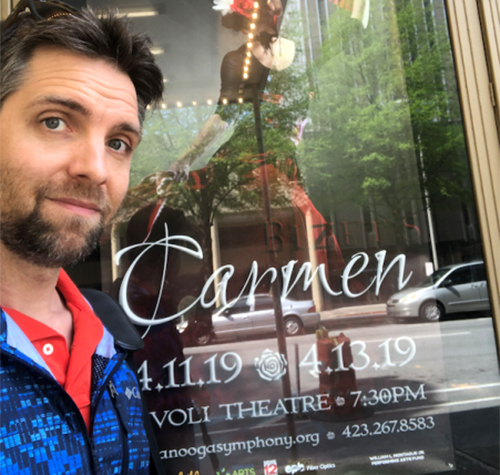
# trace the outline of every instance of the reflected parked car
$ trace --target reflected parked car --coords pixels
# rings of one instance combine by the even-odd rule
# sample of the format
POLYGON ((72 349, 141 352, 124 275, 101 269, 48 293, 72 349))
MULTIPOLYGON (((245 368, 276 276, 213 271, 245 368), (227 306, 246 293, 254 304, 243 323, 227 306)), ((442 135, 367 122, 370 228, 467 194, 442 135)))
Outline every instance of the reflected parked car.
POLYGON ((419 317, 425 321, 437 322, 445 315, 464 312, 488 311, 490 307, 484 262, 478 261, 469 263, 443 267, 436 271, 415 287, 405 289, 391 296, 387 303, 387 314, 391 317, 419 317))
MULTIPOLYGON (((254 336, 276 332, 273 297, 267 294, 256 294, 251 302, 247 302, 248 295, 231 301, 228 306, 217 308, 212 315, 212 329, 210 333, 196 339, 198 345, 207 344, 214 339, 219 341, 242 338, 250 338, 254 336)), ((317 329, 320 321, 320 315, 316 311, 313 300, 297 300, 282 298, 281 302, 286 336, 292 336, 317 329)))

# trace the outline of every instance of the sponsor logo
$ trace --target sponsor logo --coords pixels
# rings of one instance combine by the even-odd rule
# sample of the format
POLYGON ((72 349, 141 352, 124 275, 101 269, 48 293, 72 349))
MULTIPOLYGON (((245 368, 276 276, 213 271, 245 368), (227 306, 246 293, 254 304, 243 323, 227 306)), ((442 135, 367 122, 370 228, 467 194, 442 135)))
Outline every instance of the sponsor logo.
POLYGON ((299 473, 306 472, 315 472, 319 470, 324 470, 337 468, 336 467, 335 463, 316 464, 310 459, 302 459, 302 461, 298 461, 294 464, 290 464, 285 466, 285 473, 291 475, 295 475, 299 473))
POLYGON ((334 469, 336 468, 336 464, 334 463, 324 463, 326 464, 321 464, 319 468, 322 470, 334 469))
POLYGON ((285 472, 288 474, 293 475, 299 472, 303 472, 306 470, 305 465, 299 462, 297 464, 291 465, 287 465, 285 468, 285 472))
POLYGON ((254 465, 239 465, 237 466, 233 466, 231 475, 255 475, 255 470, 253 466, 254 465))
POLYGON ((216 471, 216 475, 256 475, 255 470, 253 465, 235 465, 237 466, 232 466, 230 469, 222 468, 216 471))
POLYGON ((278 466, 276 460, 268 460, 263 462, 264 468, 264 475, 278 475, 278 466))

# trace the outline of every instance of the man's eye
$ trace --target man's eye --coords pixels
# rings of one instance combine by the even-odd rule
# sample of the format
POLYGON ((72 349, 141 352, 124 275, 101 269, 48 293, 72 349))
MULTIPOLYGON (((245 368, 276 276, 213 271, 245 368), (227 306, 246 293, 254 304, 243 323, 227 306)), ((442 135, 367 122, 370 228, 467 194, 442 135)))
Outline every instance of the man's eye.
POLYGON ((123 140, 119 139, 113 139, 108 142, 109 147, 116 151, 126 151, 128 148, 128 146, 123 140))
POLYGON ((65 126, 65 122, 61 119, 56 117, 52 117, 45 119, 42 121, 48 129, 53 130, 61 130, 66 127, 65 126))

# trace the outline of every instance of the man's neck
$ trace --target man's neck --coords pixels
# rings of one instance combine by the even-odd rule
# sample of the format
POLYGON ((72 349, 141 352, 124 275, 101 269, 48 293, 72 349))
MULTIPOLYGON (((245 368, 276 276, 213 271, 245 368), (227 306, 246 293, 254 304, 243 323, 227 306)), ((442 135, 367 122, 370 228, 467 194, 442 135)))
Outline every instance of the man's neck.
POLYGON ((56 288, 60 270, 56 268, 45 268, 34 265, 9 251, 0 242, 0 306, 14 309, 45 324, 63 335, 70 346, 73 332, 72 316, 56 288))

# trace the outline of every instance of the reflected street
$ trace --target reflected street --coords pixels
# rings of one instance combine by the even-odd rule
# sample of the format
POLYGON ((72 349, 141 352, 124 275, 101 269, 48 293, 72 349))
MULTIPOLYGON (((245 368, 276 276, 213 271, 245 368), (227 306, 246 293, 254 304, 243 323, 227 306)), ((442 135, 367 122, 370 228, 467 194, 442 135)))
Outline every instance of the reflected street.
MULTIPOLYGON (((473 319, 436 323, 423 323, 393 324, 381 326, 367 325, 340 329, 352 341, 363 341, 367 347, 366 352, 374 363, 376 358, 381 362, 383 349, 378 346, 390 338, 394 340, 404 335, 416 342, 416 357, 403 367, 395 366, 378 368, 372 364, 357 373, 357 383, 361 389, 365 383, 373 384, 373 380, 382 379, 394 383, 408 381, 425 382, 427 394, 435 395, 432 405, 422 404, 421 409, 426 411, 449 412, 496 406, 500 403, 500 377, 496 368, 496 347, 492 330, 492 320, 488 318, 473 319), (444 368, 439 364, 442 358, 444 368)), ((297 366, 317 340, 313 333, 287 339, 288 363, 293 394, 297 394, 297 366), (295 357, 295 348, 298 344, 299 362, 295 357)), ((254 358, 267 349, 276 350, 277 344, 274 338, 237 342, 238 352, 245 366, 253 366, 254 358)), ((228 343, 195 348, 187 348, 185 352, 186 356, 217 352, 222 355, 225 351, 234 351, 234 343, 228 343)), ((301 371, 300 394, 305 394, 318 389, 318 379, 313 377, 306 371, 301 371)), ((260 398, 272 398, 275 390, 274 385, 266 397, 264 386, 260 385, 254 389, 260 398)), ((361 367, 363 363, 353 347, 354 363, 361 367)), ((338 333, 330 329, 330 336, 338 333)), ((247 387, 245 392, 250 393, 252 388, 247 387)))
MULTIPOLYGON (((331 350, 338 358, 330 373, 340 375, 349 366, 354 369, 354 381, 340 376, 334 380, 349 397, 329 399, 333 409, 327 410, 326 394, 321 395, 321 381, 328 369, 318 358, 316 334, 287 338, 287 369, 290 375, 292 399, 291 406, 298 437, 316 436, 321 444, 298 446, 298 460, 314 460, 320 464, 337 464, 337 473, 354 473, 350 471, 362 459, 374 466, 395 460, 396 454, 411 454, 422 459, 417 473, 439 473, 454 469, 456 458, 474 450, 479 437, 485 446, 496 444, 500 381, 496 366, 496 349, 490 317, 437 323, 360 324, 329 331, 329 337, 344 341, 342 334, 349 339, 353 358, 351 364, 340 356, 339 345, 331 350), (490 425, 487 431, 461 431, 455 426, 452 439, 451 428, 459 419, 461 428, 477 422, 476 418, 481 419, 483 426, 490 425), (407 424, 415 425, 408 433, 407 424)), ((205 409, 211 441, 239 440, 243 437, 286 437, 285 407, 280 401, 280 384, 278 380, 266 381, 257 369, 265 357, 276 353, 278 346, 274 338, 189 348, 184 352, 194 368, 210 367, 210 379, 205 386, 211 393, 210 409, 205 409)), ((252 454, 240 452, 240 463, 252 463, 252 454)), ((384 466, 384 473, 399 473, 396 466, 384 466)), ((200 427, 195 429, 197 444, 203 444, 200 427)))

